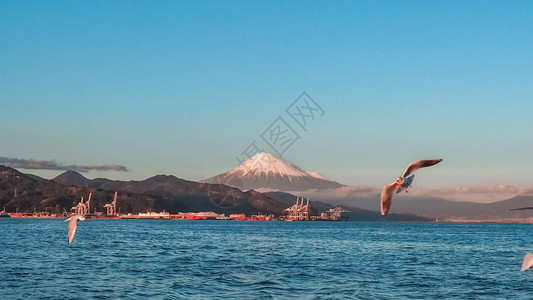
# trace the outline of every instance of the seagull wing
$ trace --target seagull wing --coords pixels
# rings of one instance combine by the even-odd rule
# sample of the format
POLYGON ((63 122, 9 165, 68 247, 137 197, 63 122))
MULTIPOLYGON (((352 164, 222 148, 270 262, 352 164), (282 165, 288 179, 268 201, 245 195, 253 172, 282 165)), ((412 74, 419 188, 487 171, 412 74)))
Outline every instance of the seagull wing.
POLYGON ((74 237, 76 230, 77 226, 77 222, 78 218, 76 217, 72 217, 70 220, 69 224, 68 239, 68 243, 69 245, 72 241, 74 237))
POLYGON ((524 271, 532 267, 533 267, 533 253, 527 253, 524 257, 524 258, 522 266, 521 271, 524 271))
POLYGON ((381 212, 382 216, 388 215, 387 214, 391 205, 392 194, 399 188, 401 187, 401 184, 394 182, 384 187, 382 192, 381 195, 381 212))
POLYGON ((408 176, 417 170, 424 167, 428 167, 436 164, 442 161, 442 159, 430 159, 428 160, 423 160, 411 163, 408 166, 402 175, 404 178, 408 176))

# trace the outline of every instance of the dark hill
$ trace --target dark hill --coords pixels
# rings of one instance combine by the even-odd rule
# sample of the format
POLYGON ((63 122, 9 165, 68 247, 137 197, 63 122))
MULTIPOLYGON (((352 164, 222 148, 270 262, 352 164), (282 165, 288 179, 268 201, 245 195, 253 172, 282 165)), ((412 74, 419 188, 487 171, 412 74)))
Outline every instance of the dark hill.
POLYGON ((90 180, 86 178, 82 175, 75 171, 69 170, 54 178, 53 181, 54 181, 61 184, 69 186, 69 185, 82 186, 87 186, 90 182, 90 180))
MULTIPOLYGON (((279 215, 286 208, 295 203, 295 196, 287 193, 276 192, 266 193, 260 193, 253 190, 246 191, 220 184, 199 183, 178 178, 174 176, 162 175, 155 176, 141 181, 114 181, 103 178, 89 179, 74 171, 68 171, 60 175, 53 180, 35 180, 13 169, 3 167, 10 175, 0 179, 0 205, 5 205, 9 212, 18 208, 20 212, 49 211, 53 213, 61 213, 64 209, 68 211, 82 196, 87 197, 89 192, 93 192, 92 207, 104 212, 103 205, 112 201, 114 192, 119 191, 118 207, 121 213, 135 213, 145 211, 149 209, 157 211, 165 210, 172 213, 185 212, 211 211, 224 214, 239 213, 251 214, 258 213, 272 213, 279 215), (15 188, 18 194, 14 197, 15 188)), ((351 212, 351 219, 358 220, 378 221, 384 219, 374 211, 352 205, 345 205, 351 212)), ((311 204, 313 214, 317 215, 321 212, 334 207, 329 204, 320 202, 312 199, 311 204)), ((389 215, 387 220, 422 221, 427 220, 408 214, 389 215)))
MULTIPOLYGON (((68 213, 71 207, 80 201, 81 197, 87 197, 90 192, 93 192, 91 207, 95 208, 99 211, 103 211, 103 205, 112 201, 115 192, 101 189, 83 187, 79 186, 66 186, 51 180, 36 180, 14 169, 0 165, 0 207, 6 207, 7 212, 23 212, 46 211, 52 213, 62 213, 65 209, 68 213)), ((131 193, 120 193, 117 201, 123 212, 142 212, 155 207, 162 200, 157 197, 146 195, 142 195, 131 193)))
POLYGON ((287 206, 275 200, 255 191, 244 192, 238 189, 224 185, 201 183, 190 181, 167 175, 159 175, 140 181, 114 181, 102 178, 88 179, 76 172, 68 171, 53 179, 65 185, 75 186, 80 184, 85 186, 112 191, 123 191, 131 193, 154 196, 158 199, 154 205, 156 209, 164 209, 170 212, 189 211, 197 212, 202 211, 211 211, 228 214, 235 213, 244 213, 248 214, 259 213, 269 213, 280 214, 287 206))
MULTIPOLYGON (((533 217, 533 210, 524 210, 512 211, 511 209, 523 207, 533 206, 533 195, 520 195, 507 200, 500 201, 487 204, 481 203, 461 201, 461 202, 432 197, 421 197, 399 196, 394 197, 392 203, 391 212, 399 214, 412 214, 434 219, 447 220, 524 220, 533 217)), ((378 194, 374 197, 346 199, 326 199, 320 200, 333 205, 341 205, 359 208, 372 211, 379 211, 380 207, 380 200, 378 194)))
POLYGON ((52 180, 58 183, 68 186, 84 186, 94 188, 100 188, 109 183, 113 181, 105 178, 101 178, 89 179, 85 177, 81 174, 75 171, 69 170, 52 179, 52 180))
POLYGON ((38 181, 43 180, 45 179, 41 177, 36 175, 32 174, 25 173, 24 175, 26 175, 26 176, 31 178, 32 179, 36 180, 38 181))

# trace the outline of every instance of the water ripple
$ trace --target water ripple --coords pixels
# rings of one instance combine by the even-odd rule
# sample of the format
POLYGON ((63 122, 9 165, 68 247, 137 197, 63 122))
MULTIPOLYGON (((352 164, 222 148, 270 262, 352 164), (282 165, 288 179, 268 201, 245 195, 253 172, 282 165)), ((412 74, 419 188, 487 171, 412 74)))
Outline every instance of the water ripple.
POLYGON ((0 224, 0 293, 3 299, 76 299, 83 298, 106 299, 213 299, 224 298, 247 299, 465 299, 525 299, 531 297, 530 288, 533 272, 519 272, 523 254, 533 249, 529 236, 532 224, 443 224, 287 222, 177 221, 153 220, 89 220, 79 224, 77 235, 71 245, 66 244, 66 224, 61 220, 1 219, 0 224))

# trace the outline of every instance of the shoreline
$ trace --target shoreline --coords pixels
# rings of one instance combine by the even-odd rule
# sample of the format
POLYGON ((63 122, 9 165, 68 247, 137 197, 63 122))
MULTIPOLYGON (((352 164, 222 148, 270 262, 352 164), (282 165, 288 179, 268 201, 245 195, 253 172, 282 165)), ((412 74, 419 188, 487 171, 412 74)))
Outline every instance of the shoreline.
MULTIPOLYGON (((285 220, 271 219, 259 219, 255 218, 237 219, 228 218, 224 219, 204 218, 185 218, 172 215, 168 217, 140 217, 136 216, 134 217, 125 215, 124 217, 116 216, 118 217, 90 217, 90 219, 120 220, 187 220, 218 221, 222 220, 237 221, 282 221, 286 222, 285 220)), ((473 224, 479 223, 488 224, 492 223, 495 224, 533 224, 533 219, 529 220, 459 220, 454 219, 450 220, 422 221, 395 221, 399 223, 441 223, 458 224, 462 223, 473 224)), ((4 219, 66 219, 66 217, 56 216, 20 216, 12 216, 4 219)), ((344 220, 340 222, 369 222, 369 223, 376 222, 384 222, 383 220, 369 221, 358 221, 344 220)), ((316 221, 296 221, 299 222, 318 222, 316 221)), ((334 221, 328 220, 331 222, 338 222, 340 221, 334 221)), ((389 222, 395 222, 394 220, 389 222)))

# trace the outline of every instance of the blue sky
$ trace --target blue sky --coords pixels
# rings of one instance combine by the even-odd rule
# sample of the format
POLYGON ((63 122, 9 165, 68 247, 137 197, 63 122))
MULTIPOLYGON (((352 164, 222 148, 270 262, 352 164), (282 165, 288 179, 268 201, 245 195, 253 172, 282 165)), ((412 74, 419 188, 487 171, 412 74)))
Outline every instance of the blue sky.
MULTIPOLYGON (((395 179, 410 161, 436 157, 445 158, 421 183, 436 187, 497 183, 530 184, 533 178, 532 150, 533 72, 533 3, 528 1, 218 1, 1 1, 0 6, 0 103, 1 107, 0 156, 27 159, 54 160, 67 164, 92 165, 119 164, 129 167, 130 172, 90 172, 87 177, 103 176, 120 179, 140 179, 163 172, 196 181, 225 171, 237 165, 235 158, 279 116, 286 117, 285 109, 305 90, 325 111, 287 152, 282 157, 307 170, 316 171, 344 184, 381 186, 395 179)), ((60 172, 31 171, 44 176, 54 176, 60 172)))

